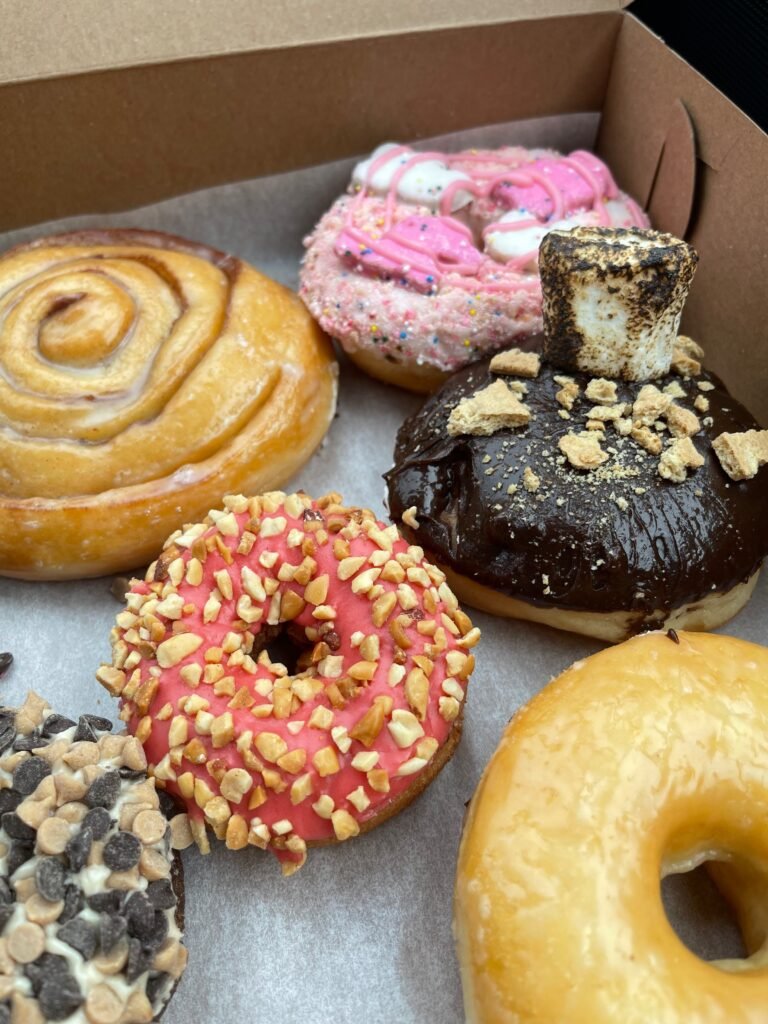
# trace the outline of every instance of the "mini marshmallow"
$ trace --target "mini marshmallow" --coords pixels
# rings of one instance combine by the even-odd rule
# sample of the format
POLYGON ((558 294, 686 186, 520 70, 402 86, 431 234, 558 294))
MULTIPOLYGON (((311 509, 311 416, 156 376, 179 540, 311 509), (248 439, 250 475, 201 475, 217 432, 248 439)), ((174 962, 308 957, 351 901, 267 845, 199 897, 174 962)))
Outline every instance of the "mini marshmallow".
MULTIPOLYGON (((472 180, 462 172, 449 169, 445 163, 435 158, 423 159, 421 154, 395 143, 385 143, 377 148, 368 159, 356 165, 352 174, 353 183, 381 196, 386 196, 396 172, 405 165, 412 164, 397 183, 397 195, 402 201, 426 206, 435 211, 438 207, 443 192, 447 185, 457 181, 466 182, 471 188, 472 180), (383 163, 371 174, 371 168, 376 161, 390 151, 394 155, 383 163)), ((459 189, 452 197, 451 212, 456 211, 471 201, 473 193, 459 189)))
POLYGON ((539 247, 545 235, 552 230, 566 231, 578 226, 597 226, 600 222, 597 214, 591 211, 585 211, 551 223, 530 223, 535 219, 532 214, 522 210, 511 210, 487 229, 484 236, 485 250, 492 258, 503 263, 526 256, 530 257, 523 268, 535 273, 537 264, 539 247), (523 224, 527 222, 527 226, 518 228, 510 226, 518 223, 523 224), (499 224, 508 226, 499 230, 499 224))
POLYGON ((543 311, 546 357, 555 366, 599 376, 636 381, 651 380, 669 373, 683 305, 699 258, 694 249, 673 236, 649 230, 579 227, 570 232, 550 231, 541 243, 539 263, 543 292, 543 311))

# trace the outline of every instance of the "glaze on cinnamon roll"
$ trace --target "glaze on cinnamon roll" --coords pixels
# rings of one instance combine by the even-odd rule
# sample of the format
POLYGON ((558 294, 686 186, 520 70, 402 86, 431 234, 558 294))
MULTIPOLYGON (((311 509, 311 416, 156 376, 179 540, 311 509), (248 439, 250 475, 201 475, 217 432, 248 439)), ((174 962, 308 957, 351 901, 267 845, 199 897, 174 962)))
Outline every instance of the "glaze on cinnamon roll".
POLYGON ((15 248, 0 259, 0 574, 29 578, 71 578, 97 575, 145 563, 180 520, 197 520, 228 491, 264 491, 280 484, 303 464, 325 434, 336 404, 336 367, 329 344, 293 294, 242 261, 213 249, 157 232, 105 229, 54 236, 15 248))

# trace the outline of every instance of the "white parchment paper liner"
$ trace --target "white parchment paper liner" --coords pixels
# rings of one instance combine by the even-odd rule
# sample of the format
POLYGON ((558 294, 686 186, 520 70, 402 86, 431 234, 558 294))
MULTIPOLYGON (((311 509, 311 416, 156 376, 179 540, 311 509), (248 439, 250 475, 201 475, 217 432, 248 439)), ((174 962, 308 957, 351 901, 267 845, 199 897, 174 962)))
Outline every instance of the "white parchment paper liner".
MULTIPOLYGON (((464 1018, 451 933, 451 901, 455 860, 465 805, 512 712, 574 660, 598 650, 599 644, 532 625, 498 619, 472 614, 483 633, 468 699, 464 738, 455 756, 422 798, 379 830, 341 846, 311 851, 306 868, 284 881, 273 857, 252 848, 233 855, 220 845, 205 859, 192 849, 184 855, 189 968, 165 1014, 164 1024, 233 1024, 237 1021, 362 1022, 369 1024, 454 1024, 464 1018)), ((346 185, 353 160, 208 190, 119 215, 81 217, 16 232, 0 239, 1 248, 53 231, 89 226, 131 226, 164 230, 211 244, 245 258, 288 285, 296 286, 302 237, 346 185)), ((62 713, 94 712, 116 717, 116 706, 93 679, 96 667, 109 656, 108 634, 118 606, 105 579, 63 584, 27 583, 0 579, 0 649, 14 653, 15 665, 0 684, 3 703, 18 703, 29 686, 40 690, 62 713)), ((338 489, 348 501, 367 505, 386 518, 382 474, 390 465, 395 433, 405 416, 418 407, 419 398, 372 381, 347 364, 343 365, 338 414, 325 443, 291 484, 315 495, 338 489)), ((682 933, 708 958, 738 950, 735 928, 713 901, 709 884, 701 877, 686 884, 664 883, 668 903, 682 933)), ((599 116, 589 114, 543 119, 483 129, 442 140, 451 148, 509 142, 569 150, 593 145, 599 116)), ((768 580, 762 580, 748 608, 724 631, 757 642, 768 641, 768 580)))

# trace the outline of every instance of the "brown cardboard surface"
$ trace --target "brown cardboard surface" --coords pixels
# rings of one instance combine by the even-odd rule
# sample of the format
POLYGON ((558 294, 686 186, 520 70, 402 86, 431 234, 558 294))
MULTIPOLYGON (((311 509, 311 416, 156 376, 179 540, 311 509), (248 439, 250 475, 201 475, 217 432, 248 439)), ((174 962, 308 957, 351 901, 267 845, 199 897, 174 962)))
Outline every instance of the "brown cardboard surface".
POLYGON ((768 221, 768 191, 765 186, 768 163, 768 137, 715 88, 631 16, 623 16, 597 146, 629 191, 648 196, 657 170, 656 158, 662 147, 674 106, 681 101, 691 118, 697 146, 697 183, 692 216, 687 235, 702 257, 684 312, 683 329, 704 346, 709 364, 763 423, 768 423, 768 393, 765 382, 768 353, 765 334, 768 306, 764 284, 768 271, 766 228, 768 221))
POLYGON ((0 115, 13 142, 0 163, 0 194, 15 198, 0 209, 0 231, 76 213, 109 212, 151 202, 191 190, 336 159, 369 150, 386 138, 412 139, 496 122, 601 109, 621 14, 604 14, 446 30, 282 49, 10 84, 0 87, 0 115))
POLYGON ((1 4, 3 31, 0 37, 0 82, 19 81, 107 68, 113 68, 298 45, 466 25, 475 25, 617 9, 629 0, 489 0, 473 0, 470 10, 452 0, 388 0, 387 4, 376 0, 293 0, 289 3, 255 3, 251 0, 228 0, 214 5, 207 0, 141 0, 107 4, 102 0, 79 0, 65 5, 54 0, 4 0, 1 4))

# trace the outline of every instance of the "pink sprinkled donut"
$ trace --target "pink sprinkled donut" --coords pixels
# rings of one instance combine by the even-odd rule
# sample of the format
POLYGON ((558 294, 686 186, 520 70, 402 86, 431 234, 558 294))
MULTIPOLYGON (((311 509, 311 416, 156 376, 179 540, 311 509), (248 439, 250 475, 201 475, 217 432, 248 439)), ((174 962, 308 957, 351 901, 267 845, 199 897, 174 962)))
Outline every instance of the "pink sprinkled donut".
POLYGON ((565 157, 553 151, 507 147, 494 151, 469 150, 453 154, 416 152, 405 146, 385 144, 354 169, 349 194, 339 198, 306 240, 299 293, 322 328, 338 340, 356 363, 375 377, 418 391, 434 390, 451 373, 487 353, 508 345, 534 346, 541 327, 541 292, 537 263, 539 243, 548 230, 585 225, 648 227, 648 219, 633 199, 620 191, 605 164, 592 154, 579 150, 565 157))
POLYGON ((202 522, 174 535, 143 581, 134 580, 112 636, 113 662, 100 668, 98 680, 122 702, 121 716, 143 745, 156 783, 184 802, 198 847, 207 852, 206 824, 233 850, 252 845, 276 851, 287 874, 304 864, 307 846, 344 840, 374 827, 414 799, 448 760, 460 737, 464 697, 479 633, 458 605, 440 570, 424 561, 423 550, 402 540, 395 526, 383 526, 369 510, 345 507, 336 493, 314 501, 305 495, 276 492, 257 497, 230 496, 202 522), (301 651, 294 669, 271 659, 266 645, 285 632, 301 651))

